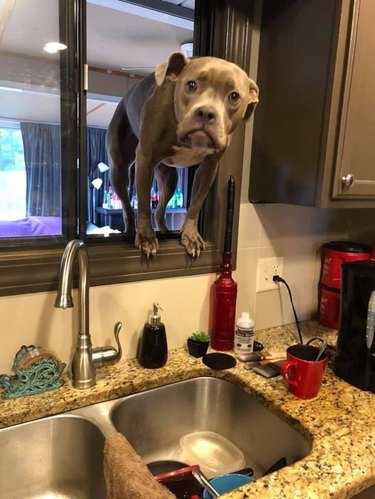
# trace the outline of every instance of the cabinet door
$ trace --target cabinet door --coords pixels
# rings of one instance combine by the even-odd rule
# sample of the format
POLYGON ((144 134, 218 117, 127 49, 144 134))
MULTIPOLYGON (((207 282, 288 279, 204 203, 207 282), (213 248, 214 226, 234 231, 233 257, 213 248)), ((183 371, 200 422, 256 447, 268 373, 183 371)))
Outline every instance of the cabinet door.
POLYGON ((375 0, 355 0, 354 5, 352 26, 349 46, 347 70, 343 100, 343 104, 339 135, 333 194, 334 198, 370 198, 375 196, 375 80, 375 0))

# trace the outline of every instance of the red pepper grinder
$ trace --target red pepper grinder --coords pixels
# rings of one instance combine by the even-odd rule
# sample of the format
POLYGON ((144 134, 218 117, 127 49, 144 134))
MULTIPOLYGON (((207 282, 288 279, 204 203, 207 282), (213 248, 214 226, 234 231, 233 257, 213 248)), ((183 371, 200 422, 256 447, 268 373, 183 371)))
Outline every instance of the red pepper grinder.
POLYGON ((234 203, 235 185, 234 176, 230 176, 227 189, 227 207, 224 246, 219 278, 213 284, 211 290, 210 328, 211 344, 212 348, 219 351, 225 351, 233 349, 234 343, 235 318, 237 291, 237 284, 232 277, 232 255, 231 251, 232 245, 232 234, 234 203))

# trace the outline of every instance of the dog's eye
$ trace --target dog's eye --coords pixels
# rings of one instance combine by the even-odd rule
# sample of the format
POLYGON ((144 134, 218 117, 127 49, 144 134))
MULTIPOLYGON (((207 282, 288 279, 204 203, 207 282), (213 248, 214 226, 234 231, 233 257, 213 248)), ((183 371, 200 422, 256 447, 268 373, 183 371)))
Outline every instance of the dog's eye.
POLYGON ((234 91, 229 94, 229 100, 233 103, 237 103, 240 99, 240 94, 237 92, 234 91))
POLYGON ((196 91, 198 86, 196 82, 196 81, 191 80, 186 83, 187 90, 188 89, 190 91, 196 91))

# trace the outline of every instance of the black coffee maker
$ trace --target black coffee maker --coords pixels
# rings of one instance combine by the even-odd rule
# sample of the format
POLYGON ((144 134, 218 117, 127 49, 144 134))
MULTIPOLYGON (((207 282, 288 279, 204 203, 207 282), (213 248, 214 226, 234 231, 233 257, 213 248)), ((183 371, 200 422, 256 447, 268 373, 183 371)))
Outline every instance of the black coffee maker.
POLYGON ((369 260, 347 263, 342 265, 342 283, 340 305, 340 321, 334 370, 337 375, 351 384, 361 389, 375 393, 375 262, 375 246, 369 260))

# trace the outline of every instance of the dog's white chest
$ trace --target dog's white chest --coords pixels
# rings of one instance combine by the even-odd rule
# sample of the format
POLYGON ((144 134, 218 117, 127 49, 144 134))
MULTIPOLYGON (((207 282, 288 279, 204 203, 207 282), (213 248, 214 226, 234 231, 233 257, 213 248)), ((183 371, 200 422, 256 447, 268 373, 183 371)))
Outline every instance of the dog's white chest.
POLYGON ((196 165, 201 163, 204 159, 207 156, 214 153, 214 149, 192 148, 188 148, 184 147, 174 146, 173 148, 174 152, 173 156, 166 158, 163 162, 170 166, 180 167, 188 167, 196 165))

